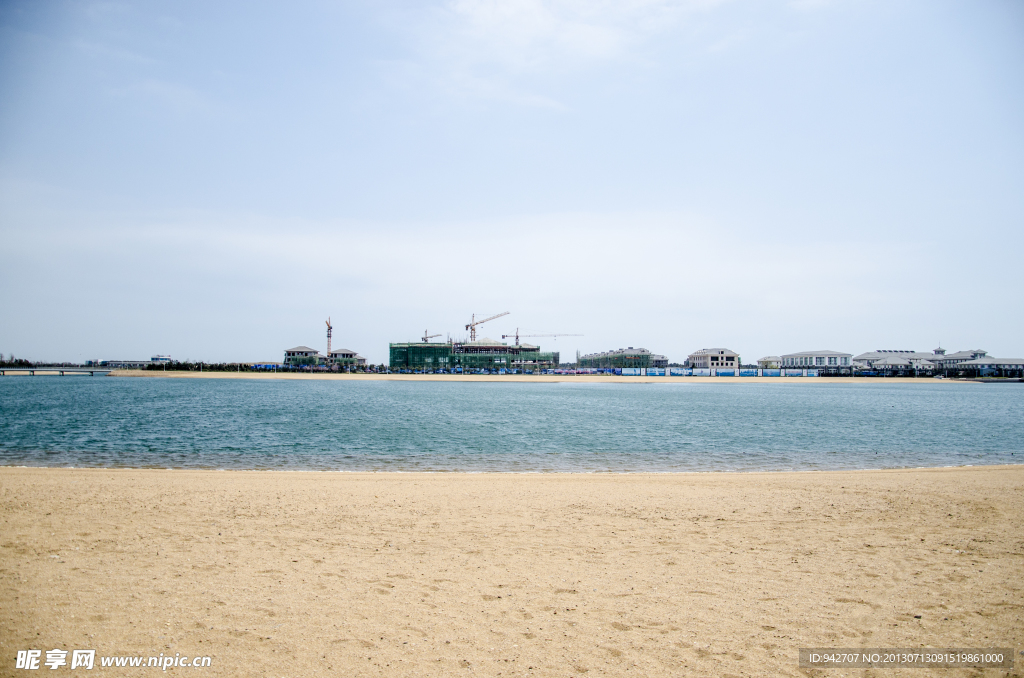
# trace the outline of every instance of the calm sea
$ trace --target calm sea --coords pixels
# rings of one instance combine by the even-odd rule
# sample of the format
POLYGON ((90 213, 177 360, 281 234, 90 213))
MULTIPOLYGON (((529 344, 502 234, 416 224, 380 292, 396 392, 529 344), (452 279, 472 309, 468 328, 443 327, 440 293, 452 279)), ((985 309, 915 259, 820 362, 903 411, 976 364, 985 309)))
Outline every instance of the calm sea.
POLYGON ((0 378, 0 461, 1 465, 381 471, 640 472, 847 469, 1024 463, 1024 386, 1008 384, 829 384, 812 382, 796 384, 569 384, 162 379, 38 376, 0 378))

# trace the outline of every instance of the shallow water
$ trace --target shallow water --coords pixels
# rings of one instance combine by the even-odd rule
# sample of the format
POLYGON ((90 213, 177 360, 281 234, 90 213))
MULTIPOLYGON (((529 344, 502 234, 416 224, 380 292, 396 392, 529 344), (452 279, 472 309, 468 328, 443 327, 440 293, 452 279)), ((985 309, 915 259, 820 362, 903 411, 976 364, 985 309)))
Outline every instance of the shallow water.
POLYGON ((619 472, 725 471, 891 468, 1024 463, 1024 386, 1011 384, 937 383, 904 384, 744 383, 712 384, 505 383, 118 378, 37 376, 0 378, 0 464, 42 466, 200 468, 374 471, 530 471, 619 472))

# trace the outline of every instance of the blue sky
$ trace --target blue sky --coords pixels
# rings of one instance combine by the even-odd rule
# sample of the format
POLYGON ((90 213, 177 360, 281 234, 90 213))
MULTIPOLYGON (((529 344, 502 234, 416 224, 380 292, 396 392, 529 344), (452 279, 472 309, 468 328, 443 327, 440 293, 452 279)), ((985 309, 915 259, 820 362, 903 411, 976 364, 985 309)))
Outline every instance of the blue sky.
POLYGON ((470 315, 512 311, 484 332, 571 332, 585 335, 537 342, 564 355, 641 345, 679 361, 698 347, 729 346, 751 362, 761 355, 824 348, 854 353, 881 348, 983 348, 1000 357, 1024 357, 1020 290, 1024 288, 1024 5, 1018 2, 844 2, 462 0, 406 3, 7 2, 0 5, 0 233, 6 254, 0 284, 8 308, 0 325, 0 352, 37 359, 146 358, 155 353, 212 361, 280 359, 283 349, 300 343, 325 349, 324 318, 334 319, 335 342, 378 362, 387 360, 387 342, 415 339, 425 328, 459 337, 470 315))

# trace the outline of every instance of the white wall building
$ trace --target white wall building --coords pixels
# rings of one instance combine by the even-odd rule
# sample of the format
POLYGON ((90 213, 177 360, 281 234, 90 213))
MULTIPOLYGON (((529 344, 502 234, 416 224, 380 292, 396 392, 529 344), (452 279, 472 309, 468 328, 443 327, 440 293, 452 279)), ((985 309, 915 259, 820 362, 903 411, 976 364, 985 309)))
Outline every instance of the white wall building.
POLYGON ((144 369, 148 367, 153 363, 149 361, 121 360, 104 360, 99 362, 100 366, 121 369, 144 369))
POLYGON ((930 360, 915 358, 911 359, 895 356, 891 356, 873 361, 872 369, 885 372, 933 372, 936 368, 936 364, 930 360))
POLYGON ((781 367, 786 368, 832 368, 851 367, 853 356, 850 354, 827 350, 809 351, 781 355, 782 362, 781 367))
POLYGON ((1014 373, 1019 377, 1024 371, 1024 359, 1006 358, 983 357, 958 363, 957 368, 965 370, 976 370, 982 373, 992 371, 1002 371, 1004 374, 1009 373, 1014 373))
MULTIPOLYGON (((952 369, 963 363, 987 356, 987 352, 979 349, 970 350, 947 354, 944 348, 935 348, 931 353, 908 350, 878 350, 861 354, 853 358, 854 365, 864 368, 880 369, 884 366, 879 362, 891 359, 900 359, 907 360, 913 369, 923 370, 934 369, 952 369)), ((894 363, 888 362, 887 366, 892 367, 894 363)))
POLYGON ((740 366, 740 355, 728 349, 722 348, 707 348, 691 353, 688 357, 686 366, 699 369, 712 368, 738 369, 740 366))
POLYGON ((935 356, 930 359, 943 369, 950 369, 955 368, 965 363, 971 362, 980 359, 987 358, 987 352, 983 350, 977 349, 961 351, 947 355, 944 349, 935 349, 935 356))

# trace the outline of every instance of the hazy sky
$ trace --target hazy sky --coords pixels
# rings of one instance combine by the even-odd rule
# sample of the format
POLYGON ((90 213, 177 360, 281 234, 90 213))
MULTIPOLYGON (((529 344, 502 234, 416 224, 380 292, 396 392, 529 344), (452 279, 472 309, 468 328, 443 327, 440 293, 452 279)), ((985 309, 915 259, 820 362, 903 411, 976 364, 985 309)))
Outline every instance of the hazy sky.
POLYGON ((470 315, 511 311, 481 333, 562 332, 586 335, 535 341, 571 361, 576 353, 639 345, 681 361, 699 347, 729 346, 750 363, 763 355, 824 348, 855 353, 881 348, 982 348, 1000 357, 1024 357, 1024 3, 1014 1, 891 1, 454 0, 449 2, 8 2, 0 3, 0 281, 0 352, 37 360, 142 359, 157 353, 205 361, 281 360, 283 349, 300 344, 326 349, 324 319, 334 319, 334 346, 354 349, 373 362, 387 361, 387 342, 413 340, 428 329, 462 338, 470 315))

